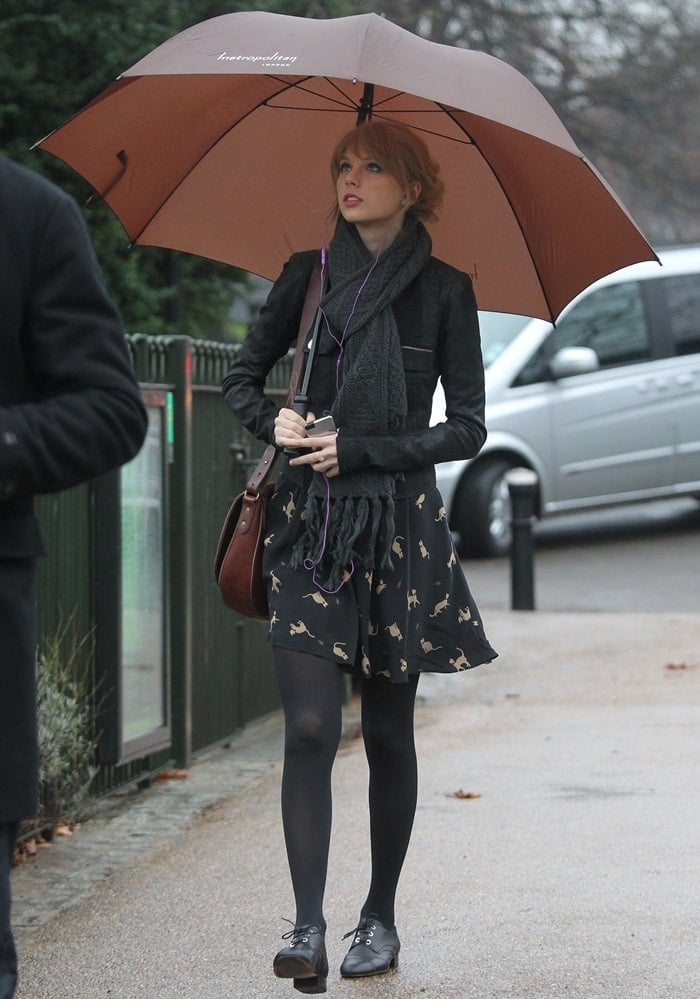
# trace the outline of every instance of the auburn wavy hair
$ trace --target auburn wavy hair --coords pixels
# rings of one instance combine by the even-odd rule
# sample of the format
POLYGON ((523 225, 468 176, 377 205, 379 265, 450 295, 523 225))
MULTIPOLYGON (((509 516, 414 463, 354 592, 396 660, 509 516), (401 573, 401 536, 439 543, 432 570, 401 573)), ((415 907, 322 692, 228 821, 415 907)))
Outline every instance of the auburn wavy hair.
POLYGON ((403 189, 408 190, 412 181, 420 184, 420 195, 410 209, 421 221, 437 221, 436 209, 441 205, 444 194, 444 184, 439 175, 439 166, 432 158, 424 140, 408 126, 400 123, 371 119, 354 128, 341 138, 332 153, 330 166, 333 185, 337 182, 343 158, 349 153, 359 156, 373 156, 387 172, 396 179, 403 189))

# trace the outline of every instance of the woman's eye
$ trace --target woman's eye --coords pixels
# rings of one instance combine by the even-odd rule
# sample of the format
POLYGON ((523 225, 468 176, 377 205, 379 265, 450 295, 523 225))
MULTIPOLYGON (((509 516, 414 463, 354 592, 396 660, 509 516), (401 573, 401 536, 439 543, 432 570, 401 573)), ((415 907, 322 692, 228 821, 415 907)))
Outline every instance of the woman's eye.
POLYGON ((348 172, 351 168, 349 163, 347 162, 341 162, 339 166, 339 173, 341 173, 348 172))
POLYGON ((372 172, 381 172, 382 168, 378 163, 372 161, 367 164, 367 169, 372 172))

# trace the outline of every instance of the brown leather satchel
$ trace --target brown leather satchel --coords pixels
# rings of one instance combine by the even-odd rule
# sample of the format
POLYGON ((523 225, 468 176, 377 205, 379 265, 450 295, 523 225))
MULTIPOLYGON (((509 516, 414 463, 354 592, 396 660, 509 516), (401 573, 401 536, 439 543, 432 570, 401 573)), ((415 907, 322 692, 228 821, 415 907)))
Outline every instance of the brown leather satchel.
MULTIPOLYGON (((215 556, 214 573, 223 601, 229 608, 246 617, 259 620, 269 620, 266 581, 263 577, 262 566, 267 503, 274 491, 274 483, 267 481, 278 453, 276 448, 272 443, 267 448, 247 483, 245 490, 234 499, 227 513, 220 535, 215 556)), ((308 285, 300 322, 295 354, 290 380, 286 405, 291 406, 294 402, 302 368, 304 340, 310 328, 320 300, 321 284, 321 267, 318 259, 308 285)))

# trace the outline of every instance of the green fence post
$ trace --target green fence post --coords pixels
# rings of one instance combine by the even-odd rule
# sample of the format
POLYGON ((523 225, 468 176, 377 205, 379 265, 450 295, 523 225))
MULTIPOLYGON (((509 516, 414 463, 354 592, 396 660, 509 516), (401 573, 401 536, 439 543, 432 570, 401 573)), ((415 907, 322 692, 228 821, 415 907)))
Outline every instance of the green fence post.
POLYGON ((184 336, 169 337, 169 363, 171 375, 168 380, 174 385, 173 414, 173 461, 170 467, 169 510, 169 554, 171 674, 173 753, 179 766, 190 767, 192 751, 192 366, 193 353, 191 338, 184 336))

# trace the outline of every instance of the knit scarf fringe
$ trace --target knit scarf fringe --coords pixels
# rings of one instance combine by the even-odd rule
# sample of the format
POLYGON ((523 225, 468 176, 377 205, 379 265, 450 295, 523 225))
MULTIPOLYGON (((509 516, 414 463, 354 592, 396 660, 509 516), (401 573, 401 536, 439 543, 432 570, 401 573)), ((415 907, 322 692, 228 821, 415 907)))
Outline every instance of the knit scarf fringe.
POLYGON ((359 496, 336 497, 330 500, 330 512, 326 523, 328 502, 325 497, 309 495, 306 507, 305 531, 293 547, 290 563, 292 568, 306 567, 315 569, 315 582, 326 592, 334 592, 342 585, 351 566, 365 569, 392 568, 391 549, 394 533, 395 502, 392 496, 375 497, 359 496), (356 545, 361 537, 362 545, 356 545))

